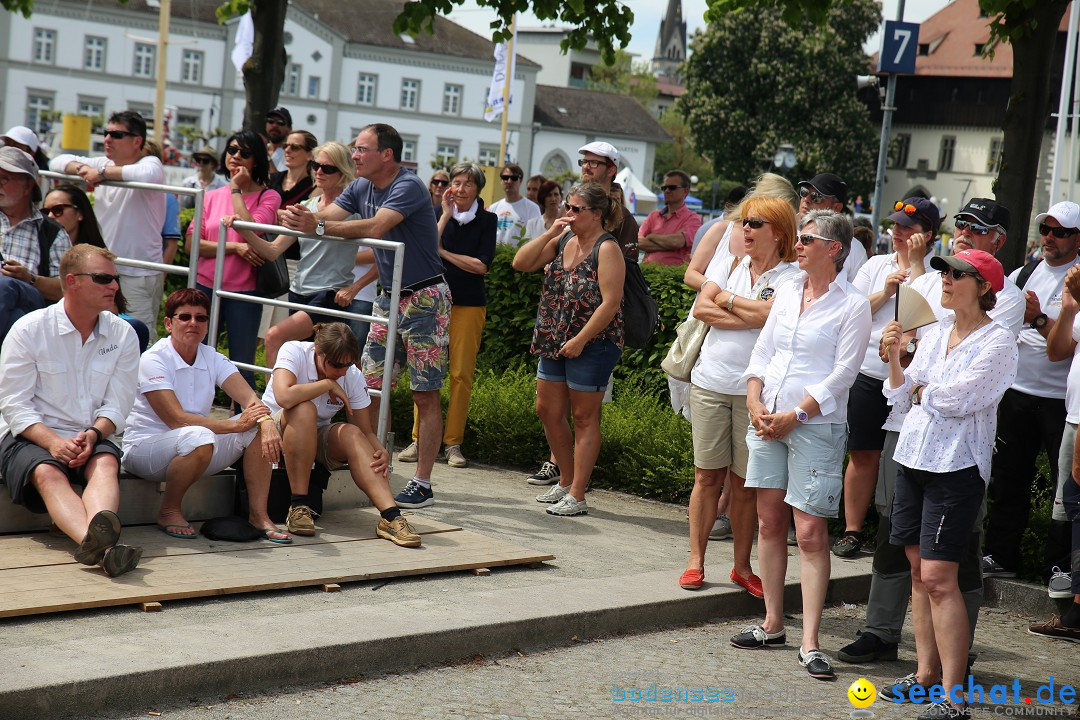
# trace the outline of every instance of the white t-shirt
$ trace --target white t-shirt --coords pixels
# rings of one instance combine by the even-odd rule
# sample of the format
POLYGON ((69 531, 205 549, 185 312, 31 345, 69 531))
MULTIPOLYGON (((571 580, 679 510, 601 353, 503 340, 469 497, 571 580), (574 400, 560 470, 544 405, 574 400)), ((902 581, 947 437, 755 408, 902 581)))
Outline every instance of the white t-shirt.
MULTIPOLYGON (((879 346, 884 327, 895 317, 896 299, 895 295, 886 300, 872 316, 870 340, 859 373, 883 381, 888 375, 888 364, 881 362, 879 355, 879 346)), ((889 275, 898 271, 897 253, 893 252, 886 255, 877 255, 868 259, 861 267, 852 285, 867 296, 882 291, 889 275)), ((933 272, 930 268, 928 255, 923 260, 925 272, 933 272)), ((910 278, 905 284, 911 284, 910 278)))
MULTIPOLYGON (((749 363, 751 354, 761 329, 725 329, 711 328, 704 341, 697 361, 691 373, 691 383, 720 394, 746 395, 746 381, 742 376, 749 363)), ((755 283, 751 286, 750 259, 747 255, 731 270, 731 260, 709 279, 721 287, 741 297, 757 300, 766 300, 772 297, 779 285, 794 274, 798 268, 791 263, 783 262, 762 274, 755 283)))
POLYGON ((528 221, 541 216, 542 212, 537 204, 527 198, 523 197, 517 201, 512 203, 504 198, 492 204, 488 210, 496 215, 498 220, 497 229, 497 243, 516 245, 518 236, 522 234, 528 221))
POLYGON ((850 244, 850 250, 844 264, 844 268, 849 284, 853 284, 862 266, 868 261, 868 257, 862 243, 852 237, 850 244))
POLYGON ((1078 343, 1074 349, 1067 380, 1066 403, 1067 416, 1066 421, 1075 425, 1080 424, 1080 341, 1080 314, 1074 320, 1072 331, 1072 340, 1078 343))
POLYGON ((133 408, 127 419, 127 429, 123 438, 123 447, 125 451, 145 439, 167 432, 172 429, 162 421, 148 401, 145 393, 152 391, 172 390, 184 412, 209 417, 216 390, 232 375, 239 372, 229 359, 214 349, 204 344, 199 345, 194 363, 190 366, 177 352, 170 336, 159 340, 141 356, 139 366, 138 391, 133 408))
MULTIPOLYGON (((294 374, 298 384, 314 383, 318 381, 313 342, 289 341, 284 344, 279 351, 274 370, 281 368, 294 374)), ((370 402, 365 380, 359 369, 353 364, 338 382, 346 392, 353 410, 367 408, 370 402)), ((317 427, 322 427, 329 424, 336 413, 343 408, 343 403, 333 397, 327 392, 313 399, 317 412, 317 427)), ((261 399, 274 412, 281 409, 274 396, 273 383, 273 374, 261 399)))
MULTIPOLYGON (((1051 363, 1046 354, 1046 339, 1036 330, 1025 324, 1020 331, 1018 338, 1019 360, 1013 389, 1038 397, 1061 399, 1065 398, 1070 363, 1065 360, 1051 363)), ((1043 312, 1051 319, 1056 321, 1060 313, 1064 280, 1067 273, 1080 259, 1055 267, 1048 265, 1045 261, 1040 263, 1031 274, 1021 293, 1034 292, 1038 298, 1043 312)), ((1022 269, 1018 267, 1008 278, 1014 282, 1022 269)))
MULTIPOLYGON (((1023 294, 1012 281, 1006 277, 1002 291, 997 293, 997 302, 994 308, 987 313, 990 318, 1008 329, 1016 336, 1022 328, 1026 302, 1023 294)), ((941 295, 942 281, 940 272, 932 271, 912 281, 911 287, 919 292, 927 301, 939 321, 954 314, 948 311, 941 306, 941 295)), ((916 331, 920 342, 930 326, 926 326, 916 331)))

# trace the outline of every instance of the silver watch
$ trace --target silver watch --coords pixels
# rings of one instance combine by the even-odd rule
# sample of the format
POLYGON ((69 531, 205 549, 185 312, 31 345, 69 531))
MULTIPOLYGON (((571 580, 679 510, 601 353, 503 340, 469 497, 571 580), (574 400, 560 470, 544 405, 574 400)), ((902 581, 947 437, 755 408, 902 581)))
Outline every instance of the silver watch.
POLYGON ((317 224, 315 230, 315 234, 320 237, 325 235, 325 220, 320 219, 317 224))

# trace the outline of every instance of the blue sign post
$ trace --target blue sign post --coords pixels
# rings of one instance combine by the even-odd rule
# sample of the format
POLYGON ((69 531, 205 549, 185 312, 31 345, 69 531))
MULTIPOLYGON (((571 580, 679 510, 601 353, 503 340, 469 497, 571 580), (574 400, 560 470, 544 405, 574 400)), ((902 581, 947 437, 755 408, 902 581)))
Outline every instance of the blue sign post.
POLYGON ((919 24, 899 21, 886 21, 882 38, 882 45, 878 57, 877 73, 914 74, 916 66, 916 60, 918 44, 919 24))

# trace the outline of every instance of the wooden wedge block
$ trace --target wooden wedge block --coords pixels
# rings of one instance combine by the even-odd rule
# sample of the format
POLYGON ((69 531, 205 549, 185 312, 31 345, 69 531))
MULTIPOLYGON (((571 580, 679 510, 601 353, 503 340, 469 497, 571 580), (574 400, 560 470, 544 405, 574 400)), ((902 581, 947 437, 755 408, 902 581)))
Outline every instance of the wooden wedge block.
POLYGON ((490 568, 482 567, 478 568, 473 568, 471 571, 472 574, 478 576, 490 576, 491 572, 490 568))
POLYGON ((336 592, 340 592, 341 588, 340 584, 332 583, 326 583, 321 585, 322 591, 327 593, 336 592))
POLYGON ((164 609, 160 602, 142 602, 138 605, 143 612, 160 612, 164 609))

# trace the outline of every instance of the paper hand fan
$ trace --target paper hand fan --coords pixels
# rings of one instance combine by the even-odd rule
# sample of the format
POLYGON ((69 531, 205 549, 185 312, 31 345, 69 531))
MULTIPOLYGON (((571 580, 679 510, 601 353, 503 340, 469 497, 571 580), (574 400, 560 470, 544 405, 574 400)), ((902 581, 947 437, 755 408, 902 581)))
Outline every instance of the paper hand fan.
POLYGON ((917 291, 905 284, 900 284, 898 288, 896 303, 895 319, 900 322, 904 332, 916 329, 932 323, 937 322, 937 318, 927 300, 917 291))

